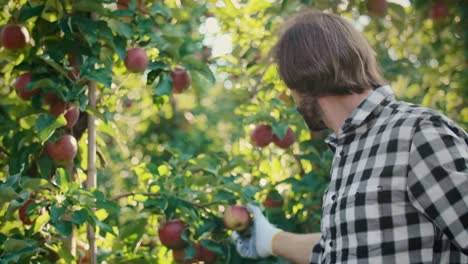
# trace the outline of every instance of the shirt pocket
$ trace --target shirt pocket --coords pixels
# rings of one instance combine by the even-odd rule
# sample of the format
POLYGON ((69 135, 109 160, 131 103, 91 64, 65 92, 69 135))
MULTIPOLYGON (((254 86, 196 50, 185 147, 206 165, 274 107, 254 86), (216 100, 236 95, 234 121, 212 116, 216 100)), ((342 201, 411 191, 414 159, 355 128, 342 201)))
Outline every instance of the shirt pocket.
POLYGON ((381 211, 379 203, 380 191, 378 187, 374 188, 359 189, 355 192, 337 197, 337 206, 338 210, 336 222, 337 240, 341 242, 342 246, 350 255, 354 255, 359 257, 376 256, 380 254, 383 238, 383 233, 380 227, 380 219, 381 211))

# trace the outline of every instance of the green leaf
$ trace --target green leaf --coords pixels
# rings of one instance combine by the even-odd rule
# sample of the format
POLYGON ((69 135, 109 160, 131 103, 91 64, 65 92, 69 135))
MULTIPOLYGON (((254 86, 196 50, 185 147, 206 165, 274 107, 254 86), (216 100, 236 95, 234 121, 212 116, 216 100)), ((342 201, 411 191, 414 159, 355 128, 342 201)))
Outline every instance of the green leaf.
POLYGON ((221 190, 217 192, 214 198, 215 203, 216 202, 225 201, 231 201, 236 199, 235 195, 231 192, 225 190, 221 190))
POLYGON ((151 7, 150 12, 154 14, 158 14, 162 16, 167 20, 171 18, 172 17, 172 13, 170 9, 163 5, 159 3, 157 4, 153 4, 151 7))
POLYGON ((283 139, 286 134, 288 127, 288 125, 283 124, 275 122, 273 124, 273 129, 275 134, 281 139, 283 139))
POLYGON ((60 217, 66 212, 66 208, 64 207, 57 207, 56 205, 52 205, 50 208, 50 214, 51 220, 53 223, 57 223, 58 222, 60 217))
POLYGON ((112 84, 112 73, 111 69, 106 67, 106 68, 95 69, 88 71, 87 71, 83 74, 85 75, 91 80, 92 80, 96 81, 104 85, 105 87, 110 88, 112 84))
POLYGON ((99 208, 105 209, 108 213, 119 213, 120 211, 120 207, 115 202, 109 201, 97 201, 96 203, 96 207, 99 208))
POLYGON ((12 187, 8 186, 0 186, 0 203, 5 203, 9 202, 14 199, 18 198, 18 195, 12 187))
POLYGON ((173 81, 170 75, 166 74, 167 75, 161 75, 158 83, 155 88, 155 95, 159 96, 168 95, 172 92, 172 87, 173 81))
POLYGON ((83 209, 76 211, 72 212, 72 223, 79 225, 83 224, 88 218, 89 216, 88 212, 84 207, 83 209))
POLYGON ((47 179, 49 178, 52 173, 53 165, 54 163, 51 157, 47 155, 40 157, 38 161, 40 173, 42 178, 47 179))
POLYGON ((118 20, 109 20, 108 23, 109 27, 115 32, 126 39, 132 39, 133 35, 133 32, 131 27, 128 23, 122 22, 118 20))
POLYGON ((74 11, 91 12, 96 13, 103 16, 109 16, 110 12, 105 8, 102 5, 99 1, 91 0, 81 0, 77 2, 74 2, 72 6, 74 11))
POLYGON ((57 185, 60 186, 60 189, 65 192, 69 190, 69 184, 70 184, 69 180, 69 176, 67 172, 62 168, 58 168, 56 172, 56 177, 57 185))
POLYGON ((71 234, 72 228, 72 223, 69 221, 64 220, 57 222, 54 226, 60 234, 64 236, 68 236, 71 234))
POLYGON ((49 114, 40 114, 37 120, 36 121, 36 126, 41 144, 43 144, 46 140, 50 138, 55 131, 57 129, 61 127, 66 125, 67 121, 63 115, 61 115, 57 118, 49 114))
POLYGON ((215 252, 219 255, 224 255, 224 248, 222 245, 210 240, 208 240, 204 239, 200 242, 203 247, 211 251, 215 252))
POLYGON ((193 70, 197 71, 201 74, 213 84, 217 81, 214 75, 208 65, 201 61, 200 60, 200 59, 193 55, 187 55, 182 58, 181 61, 187 69, 191 71, 193 70))
POLYGON ((25 189, 29 191, 37 191, 41 189, 47 188, 52 189, 53 187, 54 186, 47 181, 47 180, 40 178, 34 178, 24 177, 22 181, 22 185, 23 189, 25 189))
POLYGON ((20 23, 24 23, 31 18, 39 16, 42 12, 44 8, 44 5, 41 5, 32 7, 29 5, 23 5, 20 12, 19 21, 20 23))
POLYGON ((6 240, 4 244, 3 245, 5 252, 9 253, 13 252, 18 251, 31 245, 31 241, 17 239, 11 238, 7 240, 6 240))
POLYGON ((216 228, 216 223, 207 221, 205 221, 202 226, 201 226, 197 228, 195 233, 195 237, 199 237, 203 235, 205 233, 209 232, 215 228, 216 228))

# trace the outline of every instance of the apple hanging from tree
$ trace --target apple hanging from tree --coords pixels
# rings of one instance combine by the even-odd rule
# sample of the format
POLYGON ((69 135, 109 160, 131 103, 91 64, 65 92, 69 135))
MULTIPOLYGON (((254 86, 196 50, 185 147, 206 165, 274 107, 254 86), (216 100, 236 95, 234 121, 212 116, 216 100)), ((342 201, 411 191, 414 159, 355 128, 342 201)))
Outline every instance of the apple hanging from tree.
POLYGON ((76 155, 78 147, 76 139, 72 135, 65 134, 60 137, 56 142, 47 144, 47 152, 52 159, 53 159, 56 164, 61 165, 65 165, 71 163, 74 159, 76 155))
POLYGON ((16 24, 9 24, 4 27, 1 32, 0 35, 2 46, 10 50, 14 50, 23 48, 30 40, 29 34, 28 30, 24 27, 16 24))
POLYGON ((247 230, 251 223, 251 219, 250 215, 248 211, 245 207, 236 205, 235 205, 228 207, 224 213, 224 219, 223 217, 225 227, 228 229, 241 232, 247 230))
POLYGON ((252 140, 257 147, 264 147, 271 143, 273 139, 273 131, 271 126, 263 124, 264 125, 259 125, 255 127, 255 129, 251 131, 250 136, 252 140))
POLYGON ((73 80, 77 80, 80 74, 80 70, 77 64, 77 62, 75 57, 73 54, 69 54, 68 57, 69 62, 70 66, 74 69, 73 71, 69 71, 68 74, 69 78, 73 80))
POLYGON ((283 198, 281 196, 276 190, 273 190, 268 193, 266 198, 265 199, 262 203, 262 205, 266 208, 280 208, 283 206, 284 202, 283 198))
POLYGON ((28 90, 26 89, 27 85, 31 82, 32 74, 31 72, 26 72, 18 77, 14 83, 13 86, 15 89, 18 96, 24 100, 28 100, 39 92, 39 89, 28 90))
POLYGON ((186 224, 181 220, 175 219, 169 221, 165 223, 160 227, 158 231, 160 240, 163 245, 171 249, 181 249, 187 246, 187 241, 183 240, 181 236, 182 234, 187 228, 186 224))
POLYGON ((124 63, 127 69, 131 72, 142 72, 146 70, 149 63, 149 59, 147 55, 146 56, 146 51, 142 48, 135 48, 128 50, 125 59, 124 63))
MULTIPOLYGON (((34 204, 34 202, 32 199, 28 199, 19 209, 19 217, 22 223, 26 225, 31 225, 35 223, 36 219, 31 219, 29 215, 28 217, 27 211, 28 207, 32 204, 34 204)), ((43 215, 45 213, 45 209, 43 208, 42 207, 39 213, 41 215, 43 215)))
POLYGON ((173 81, 173 93, 178 94, 182 93, 184 91, 190 86, 191 82, 191 78, 188 72, 183 68, 179 66, 178 65, 170 74, 170 75, 173 81))
POLYGON ((290 128, 288 128, 286 133, 284 137, 281 140, 275 133, 273 136, 273 140, 274 144, 281 148, 286 149, 290 147, 295 141, 295 135, 292 129, 290 128))
POLYGON ((386 13, 388 5, 386 0, 367 0, 367 9, 370 16, 379 17, 384 17, 386 13))
POLYGON ((218 256, 217 256, 216 252, 210 250, 202 246, 204 245, 200 244, 199 247, 200 249, 200 253, 199 260, 204 262, 206 264, 214 264, 216 261, 218 256))
POLYGON ((443 1, 437 1, 431 6, 429 14, 432 20, 438 22, 443 20, 448 17, 449 13, 449 10, 447 4, 443 1))
MULTIPOLYGON (((117 3, 117 9, 119 10, 128 9, 129 7, 129 5, 132 0, 118 0, 117 3)), ((137 6, 138 10, 143 11, 144 11, 144 1, 142 0, 136 0, 137 4, 137 6)))
POLYGON ((68 128, 72 128, 77 122, 79 118, 80 112, 79 108, 75 106, 70 104, 70 105, 66 111, 65 115, 64 116, 67 122, 66 126, 64 127, 68 128))
POLYGON ((173 258, 176 263, 182 263, 187 264, 196 263, 200 260, 201 246, 197 243, 198 244, 194 245, 195 249, 195 253, 193 257, 189 259, 185 259, 186 252, 186 248, 180 249, 175 249, 172 251, 173 255, 173 258))

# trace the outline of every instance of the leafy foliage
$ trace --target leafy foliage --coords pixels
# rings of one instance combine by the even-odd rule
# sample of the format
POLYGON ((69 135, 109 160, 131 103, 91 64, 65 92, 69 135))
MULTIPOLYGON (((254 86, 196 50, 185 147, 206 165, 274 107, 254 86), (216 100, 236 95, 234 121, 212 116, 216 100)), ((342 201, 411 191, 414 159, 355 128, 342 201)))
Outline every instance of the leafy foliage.
MULTIPOLYGON (((311 134, 296 111, 287 89, 279 79, 269 54, 283 20, 303 8, 311 7, 337 13, 349 18, 361 29, 375 48, 385 75, 399 97, 441 111, 468 128, 468 110, 466 102, 468 94, 468 5, 462 1, 450 1, 448 18, 434 22, 428 15, 433 1, 412 1, 409 7, 389 2, 386 17, 368 17, 365 1, 306 1, 302 0, 256 1, 132 0, 120 10, 114 0, 0 0, 4 8, 0 16, 0 25, 16 23, 26 26, 32 39, 22 50, 0 49, 0 146, 0 262, 84 263, 85 256, 72 255, 66 238, 73 234, 86 251, 86 224, 97 230, 98 261, 112 263, 172 263, 172 253, 159 242, 157 229, 165 221, 177 218, 188 224, 189 230, 182 235, 186 241, 200 241, 204 247, 218 254, 218 263, 285 263, 281 259, 243 260, 237 255, 222 221, 223 209, 232 204, 261 203, 272 190, 278 191, 284 201, 282 208, 266 208, 265 213, 272 222, 285 230, 302 233, 319 231, 321 198, 327 184, 333 154, 323 142, 324 134, 311 134), (286 150, 272 144, 263 148, 255 148, 248 135, 257 124, 269 124, 281 139, 289 126, 295 131, 296 143, 286 150), (84 188, 88 167, 86 122, 89 115, 96 116, 98 157, 98 189, 84 188), (56 164, 47 154, 46 146, 64 134, 71 134, 78 140, 78 155, 69 167, 56 164), (143 74, 129 74, 124 65, 126 51, 135 47, 143 47, 151 61, 143 74), (50 113, 50 98, 79 106, 81 113, 78 122, 72 129, 64 127, 67 121, 63 113, 57 116, 50 113), (191 87, 181 95, 172 93, 173 81, 170 72, 177 66, 182 66, 191 74, 191 87), (11 84, 23 72, 31 72, 33 77, 26 89, 41 89, 29 100, 20 100, 11 84), (18 209, 30 199, 35 202, 26 209, 28 217, 35 220, 32 225, 23 224, 18 216, 18 209), (228 43, 217 43, 222 36, 231 38, 232 51, 211 57, 209 53, 228 43), (91 82, 98 84, 97 109, 88 108, 88 93, 91 82), (220 28, 211 34, 208 28, 220 28)), ((186 250, 186 260, 197 254, 193 242, 186 250)))

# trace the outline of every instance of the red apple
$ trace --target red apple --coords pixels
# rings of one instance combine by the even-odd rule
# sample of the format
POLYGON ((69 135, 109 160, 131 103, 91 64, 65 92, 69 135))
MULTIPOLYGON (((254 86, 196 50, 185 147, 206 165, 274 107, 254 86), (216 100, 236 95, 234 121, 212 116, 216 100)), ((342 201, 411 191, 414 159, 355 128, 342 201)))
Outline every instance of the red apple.
POLYGON ((54 94, 49 92, 45 92, 43 95, 43 99, 45 104, 51 105, 57 102, 57 101, 61 101, 61 100, 58 96, 54 94))
POLYGON ((191 78, 189 74, 184 68, 180 67, 176 67, 170 74, 173 81, 173 93, 179 94, 186 90, 190 85, 191 83, 191 78))
POLYGON ((54 102, 50 105, 49 111, 52 115, 56 116, 56 117, 64 113, 67 109, 68 104, 65 102, 61 100, 58 100, 54 102))
POLYGON ((437 22, 440 21, 444 20, 449 14, 449 10, 447 4, 442 1, 438 1, 434 3, 430 9, 430 13, 429 14, 432 20, 437 22))
POLYGON ((376 17, 384 17, 386 13, 387 9, 387 1, 385 0, 367 0, 367 8, 369 15, 376 17))
POLYGON ((80 113, 79 108, 73 105, 70 105, 66 112, 64 116, 66 119, 67 123, 65 127, 67 128, 71 128, 75 125, 79 118, 80 113))
POLYGON ((149 59, 144 49, 142 48, 134 48, 129 50, 128 51, 124 62, 127 69, 131 72, 141 72, 145 71, 149 63, 149 59))
POLYGON ((269 196, 267 196, 263 203, 262 203, 265 208, 281 208, 283 206, 284 202, 281 198, 281 200, 276 200, 269 196))
MULTIPOLYGON (((117 7, 119 10, 128 9, 129 5, 131 0, 118 0, 117 3, 117 7)), ((145 10, 144 9, 144 4, 143 0, 137 0, 137 8, 141 11, 145 10)))
POLYGON ((273 140, 274 144, 281 148, 286 149, 290 147, 295 141, 295 137, 294 133, 291 128, 288 128, 286 133, 284 137, 281 140, 275 133, 273 136, 273 140))
POLYGON ((238 231, 244 231, 250 226, 251 222, 250 214, 249 213, 245 207, 235 205, 233 206, 228 207, 224 213, 224 224, 226 228, 231 230, 238 231))
POLYGON ((18 96, 24 100, 28 100, 39 92, 39 89, 27 90, 26 91, 26 86, 31 82, 32 74, 33 73, 28 72, 19 76, 16 80, 13 85, 15 89, 18 96))
POLYGON ((183 248, 187 246, 187 242, 182 239, 181 235, 187 228, 186 224, 182 221, 178 219, 174 219, 169 221, 165 223, 160 227, 158 231, 160 240, 163 245, 171 249, 179 249, 183 248))
POLYGON ((24 47, 29 41, 30 40, 29 33, 25 27, 19 25, 13 24, 9 24, 11 25, 6 25, 2 30, 0 34, 1 42, 3 46, 7 49, 12 50, 20 49, 24 47))
POLYGON ((65 134, 60 137, 55 143, 47 143, 47 152, 52 159, 53 159, 56 164, 61 165, 65 165, 71 163, 74 159, 77 153, 78 148, 76 139, 72 135, 65 134))
POLYGON ((201 251, 200 247, 201 248, 199 244, 196 244, 195 247, 195 254, 192 258, 188 259, 185 259, 186 251, 186 249, 176 249, 172 251, 173 255, 173 258, 176 263, 183 263, 185 264, 198 263, 200 256, 201 251))
POLYGON ((217 255, 216 252, 210 251, 212 250, 207 249, 200 244, 200 253, 199 260, 204 262, 206 264, 211 264, 215 263, 217 259, 217 255))
POLYGON ((262 124, 264 125, 258 125, 255 129, 251 131, 250 136, 255 145, 259 147, 264 147, 271 143, 273 138, 273 131, 271 126, 262 124))
POLYGON ((78 66, 74 55, 69 53, 68 58, 70 66, 75 70, 73 71, 69 71, 68 74, 69 78, 73 80, 77 80, 80 74, 80 70, 78 66))
MULTIPOLYGON (((19 217, 23 224, 27 225, 31 225, 35 223, 36 219, 31 219, 29 215, 28 217, 27 210, 29 206, 29 205, 34 204, 34 201, 32 199, 28 199, 19 209, 19 217)), ((45 213, 45 209, 43 207, 40 211, 40 215, 42 215, 45 213)))

